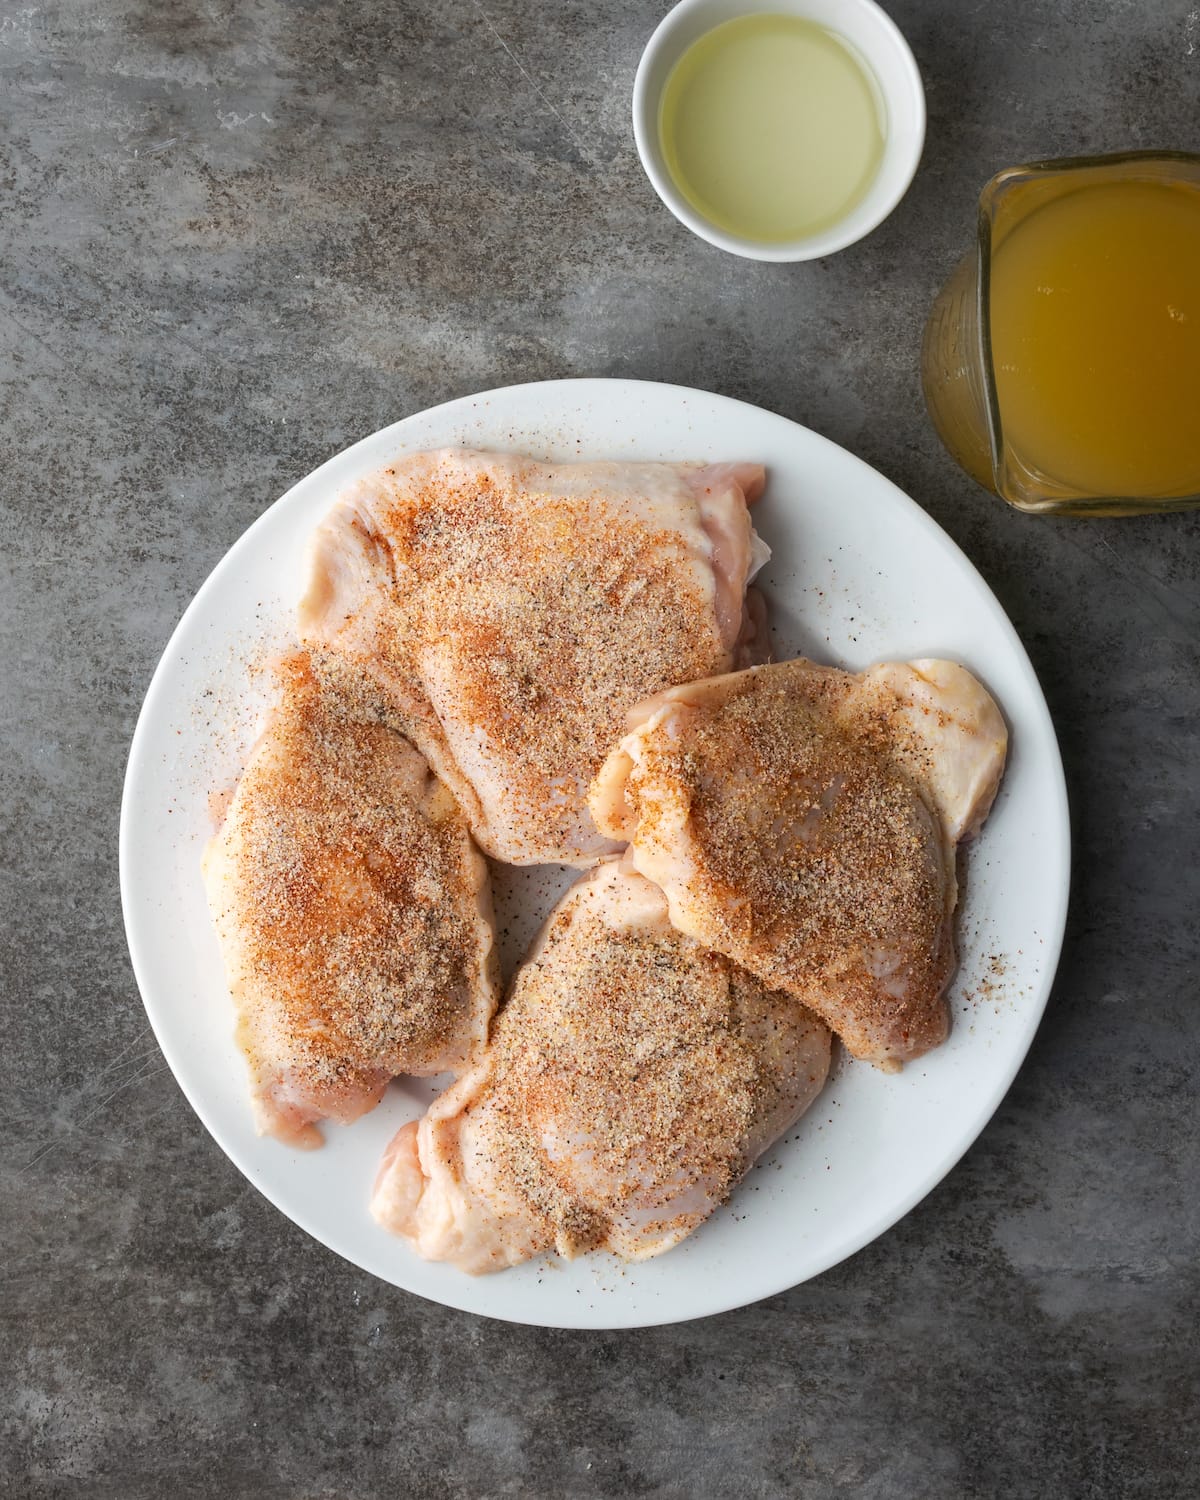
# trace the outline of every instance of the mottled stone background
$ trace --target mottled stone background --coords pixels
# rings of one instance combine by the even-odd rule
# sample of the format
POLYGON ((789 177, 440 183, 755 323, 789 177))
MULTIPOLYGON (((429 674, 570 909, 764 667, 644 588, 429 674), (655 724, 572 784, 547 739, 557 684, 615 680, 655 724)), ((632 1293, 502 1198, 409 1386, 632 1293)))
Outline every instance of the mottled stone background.
POLYGON ((3 1044, 0 1048, 0 1492, 5 1495, 363 1500, 367 1497, 1069 1497, 1190 1496, 1200 1491, 1197 1457, 1197 739, 1200 516, 1080 524, 1021 518, 973 487, 940 449, 921 406, 916 353, 926 307, 968 239, 977 189, 995 169, 1025 158, 1133 146, 1200 147, 1200 17, 1195 0, 891 0, 927 79, 931 126, 924 164, 906 201, 876 235, 823 264, 770 267, 721 256, 674 223, 640 174, 627 117, 634 66, 663 0, 412 0, 0 0, 0 479, 4 546, 0 608, 3 1044), (1012 1093, 966 1161, 902 1223, 848 1263, 785 1296, 700 1324, 607 1335, 536 1331, 446 1311, 366 1278, 313 1242, 259 1198, 190 1112, 153 1044, 127 960, 117 889, 116 830, 122 770, 140 699, 172 626, 208 570, 271 499, 333 451, 403 414, 482 387, 571 374, 659 377, 740 396, 802 421, 860 454, 914 495, 970 553, 1009 610, 1040 672, 1062 737, 1076 822, 1076 882, 1063 965, 1045 1023, 1012 1093))

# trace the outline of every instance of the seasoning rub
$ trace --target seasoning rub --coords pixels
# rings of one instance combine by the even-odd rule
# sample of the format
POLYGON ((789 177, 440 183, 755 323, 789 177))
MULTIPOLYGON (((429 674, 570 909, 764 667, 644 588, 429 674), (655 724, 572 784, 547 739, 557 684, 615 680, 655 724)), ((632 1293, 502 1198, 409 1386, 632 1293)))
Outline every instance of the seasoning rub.
POLYGON ((950 1021, 943 994, 955 964, 952 918, 957 896, 955 851, 958 840, 979 827, 991 806, 1004 765, 1008 736, 998 708, 980 684, 961 665, 935 660, 882 664, 858 676, 799 659, 672 689, 633 710, 630 732, 606 762, 591 792, 591 810, 604 833, 630 840, 632 865, 664 891, 674 925, 817 1011, 855 1055, 891 1072, 943 1041, 950 1021))
POLYGON ((497 997, 489 875, 453 796, 435 780, 422 756, 397 731, 374 683, 332 657, 296 652, 278 664, 279 698, 204 860, 204 879, 238 1017, 237 1038, 249 1064, 254 1108, 260 1131, 305 1148, 322 1144, 316 1120, 349 1122, 376 1104, 393 1075, 462 1071, 482 1046, 497 997))
POLYGON ((406 1125, 391 1144, 372 1200, 375 1217, 429 1259, 449 1261, 472 1273, 498 1270, 551 1249, 568 1258, 599 1247, 639 1261, 671 1249, 723 1202, 749 1166, 812 1102, 824 1083, 830 1060, 830 1033, 809 1011, 670 927, 664 897, 654 886, 610 859, 575 884, 562 899, 516 977, 481 1063, 436 1101, 422 1121, 406 1125))
POLYGON ((512 455, 447 450, 408 456, 348 492, 316 532, 299 620, 302 638, 337 652, 373 675, 404 720, 407 732, 462 805, 478 842, 493 857, 514 864, 554 862, 585 866, 619 847, 596 831, 586 805, 586 788, 624 725, 624 712, 639 699, 670 685, 730 669, 755 630, 745 607, 746 583, 768 554, 752 531, 747 506, 763 489, 763 469, 753 464, 582 463, 548 464, 512 455))

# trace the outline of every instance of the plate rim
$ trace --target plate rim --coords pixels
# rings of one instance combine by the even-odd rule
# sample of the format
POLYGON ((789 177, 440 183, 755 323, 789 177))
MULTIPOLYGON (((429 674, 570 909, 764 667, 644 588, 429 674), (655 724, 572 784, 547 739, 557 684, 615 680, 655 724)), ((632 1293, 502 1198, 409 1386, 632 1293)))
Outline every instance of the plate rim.
POLYGON ((147 1019, 178 1087, 215 1143, 251 1187, 296 1226, 349 1265, 405 1293, 459 1312, 527 1326, 601 1331, 669 1325, 722 1314, 778 1296, 813 1280, 856 1254, 901 1221, 943 1181, 989 1126, 1025 1061, 1044 1016, 1054 986, 1064 938, 1072 875, 1072 852, 1069 798, 1058 737, 1037 672, 1008 614, 974 563, 937 521, 892 480, 842 445, 778 412, 720 393, 670 382, 620 377, 572 377, 542 381, 527 381, 470 393, 407 414, 345 446, 293 482, 232 541, 195 591, 166 640, 145 691, 129 745, 123 777, 118 836, 118 864, 123 923, 131 965, 147 1019), (986 1106, 973 1130, 955 1136, 951 1145, 921 1172, 918 1183, 858 1233, 834 1245, 803 1277, 748 1297, 732 1291, 699 1310, 588 1318, 584 1306, 578 1319, 534 1319, 518 1315, 503 1305, 485 1311, 386 1279, 328 1241, 306 1213, 284 1206, 235 1144, 227 1143, 207 1108, 181 1078, 155 1016, 140 943, 131 863, 136 782, 149 750, 150 726, 158 699, 165 694, 177 653, 176 646, 246 542, 300 489, 411 422, 441 417, 495 399, 518 399, 549 388, 585 399, 599 391, 652 389, 686 402, 689 397, 767 416, 791 426, 869 474, 871 485, 884 488, 921 532, 964 569, 983 598, 989 602, 1033 690, 1026 708, 1039 719, 1052 758, 1046 768, 1055 813, 1051 836, 1065 854, 1055 910, 1047 914, 1043 940, 1045 961, 1035 996, 1021 1019, 1025 1030, 1013 1046, 1008 1065, 990 1079, 986 1106))

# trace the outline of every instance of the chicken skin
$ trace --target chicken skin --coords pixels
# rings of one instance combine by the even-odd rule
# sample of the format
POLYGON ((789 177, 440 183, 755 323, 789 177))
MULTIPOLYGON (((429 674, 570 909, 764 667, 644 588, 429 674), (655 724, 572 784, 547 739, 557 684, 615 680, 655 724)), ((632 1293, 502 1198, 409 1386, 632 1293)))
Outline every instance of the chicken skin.
POLYGON ((648 1259, 674 1246, 724 1202, 749 1165, 814 1101, 830 1063, 830 1033, 812 1014, 670 926, 665 899, 653 885, 608 859, 566 892, 517 975, 482 1061, 438 1099, 421 1121, 404 1126, 388 1148, 371 1204, 375 1217, 427 1259, 448 1261, 473 1274, 498 1270, 552 1249, 567 1258, 601 1247, 632 1260, 648 1259))
POLYGON ((249 1064, 253 1105, 260 1132, 305 1148, 323 1143, 315 1122, 327 1118, 346 1124, 374 1106, 393 1075, 462 1071, 481 1048, 498 998, 489 874, 451 794, 434 779, 420 753, 390 726, 375 685, 335 661, 297 652, 278 664, 279 698, 203 860, 206 889, 238 1017, 237 1038, 249 1064))
POLYGON ((950 662, 883 663, 858 676, 798 659, 673 688, 633 709, 627 734, 605 763, 590 792, 596 826, 613 839, 628 839, 632 866, 664 892, 674 926, 812 1008, 841 1037, 851 1054, 891 1072, 945 1040, 950 1020, 944 993, 955 964, 952 919, 957 897, 956 843, 979 828, 994 799, 1006 758, 1007 732, 996 704, 968 671, 950 662))
POLYGON ((763 490, 763 469, 750 464, 585 463, 547 464, 511 455, 445 450, 408 456, 346 494, 318 529, 310 550, 310 579, 298 613, 302 639, 335 650, 374 675, 403 719, 407 733, 463 807, 476 839, 489 855, 514 865, 553 862, 587 866, 618 846, 598 833, 586 806, 586 791, 633 703, 670 685, 723 672, 751 658, 762 621, 746 607, 746 584, 768 553, 751 528, 747 505, 763 490))

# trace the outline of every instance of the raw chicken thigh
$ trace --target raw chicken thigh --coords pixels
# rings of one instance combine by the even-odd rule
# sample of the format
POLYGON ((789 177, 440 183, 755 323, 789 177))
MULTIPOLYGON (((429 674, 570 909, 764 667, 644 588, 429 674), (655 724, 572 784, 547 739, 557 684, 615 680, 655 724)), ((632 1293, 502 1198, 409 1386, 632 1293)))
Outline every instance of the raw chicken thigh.
POLYGON ((406 731, 462 805, 476 839, 491 856, 510 863, 561 862, 585 867, 618 846, 597 832, 586 805, 587 788, 635 702, 669 685, 723 672, 750 659, 761 624, 745 607, 746 584, 768 553, 752 530, 746 505, 763 490, 763 469, 749 464, 583 463, 546 464, 511 455, 445 450, 408 456, 349 492, 318 529, 310 552, 310 578, 298 615, 303 639, 332 648, 373 674, 404 719, 406 731))
POLYGON ((373 1214, 428 1259, 449 1261, 472 1273, 498 1270, 551 1249, 568 1258, 604 1246, 633 1261, 671 1249, 723 1202, 756 1157, 797 1119, 821 1090, 830 1062, 830 1033, 815 1017, 719 955, 707 951, 671 927, 664 899, 655 887, 610 859, 573 886, 560 901, 514 983, 483 1060, 434 1103, 423 1120, 404 1126, 389 1148, 376 1185, 373 1214))
POLYGON ((280 696, 204 859, 204 879, 238 1016, 237 1038, 250 1067, 254 1109, 260 1132, 306 1148, 322 1144, 316 1120, 351 1121, 376 1104, 393 1075, 461 1071, 482 1047, 497 1000, 489 876, 452 795, 435 780, 419 752, 388 724, 376 686, 336 661, 299 652, 278 664, 280 696))
POLYGON ((814 1009, 858 1056, 890 1072, 943 1041, 950 1023, 944 992, 954 966, 952 916, 957 896, 955 843, 980 826, 995 796, 1006 756, 1007 733, 997 706, 970 673, 951 662, 927 660, 879 665, 858 676, 797 659, 671 689, 632 710, 629 733, 603 765, 589 803, 601 832, 631 842, 629 861, 665 893, 674 926, 814 1009))

